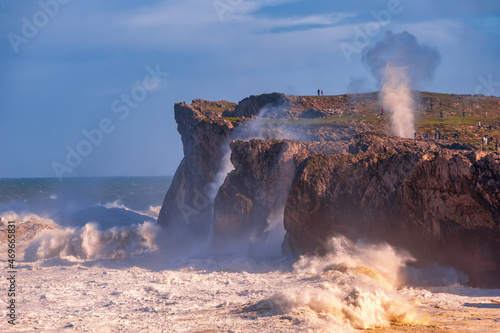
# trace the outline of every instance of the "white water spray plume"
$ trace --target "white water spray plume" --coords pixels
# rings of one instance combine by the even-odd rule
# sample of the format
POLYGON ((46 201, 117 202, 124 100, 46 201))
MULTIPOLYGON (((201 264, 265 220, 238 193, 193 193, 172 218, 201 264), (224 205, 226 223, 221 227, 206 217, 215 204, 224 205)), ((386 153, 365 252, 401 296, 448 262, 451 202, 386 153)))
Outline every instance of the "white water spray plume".
POLYGON ((440 56, 437 50, 431 47, 419 44, 415 36, 405 31, 397 34, 388 31, 382 40, 372 46, 366 47, 363 54, 363 61, 369 68, 381 87, 380 101, 383 108, 391 113, 391 122, 393 134, 401 137, 410 138, 414 136, 415 128, 416 92, 413 90, 418 88, 420 84, 431 80, 440 60, 440 56))
POLYGON ((407 72, 407 67, 394 67, 388 63, 384 69, 382 81, 383 85, 380 95, 380 99, 383 107, 391 112, 391 121, 393 133, 397 136, 405 138, 412 138, 415 131, 415 117, 414 113, 415 107, 414 93, 410 88, 410 84, 407 72))

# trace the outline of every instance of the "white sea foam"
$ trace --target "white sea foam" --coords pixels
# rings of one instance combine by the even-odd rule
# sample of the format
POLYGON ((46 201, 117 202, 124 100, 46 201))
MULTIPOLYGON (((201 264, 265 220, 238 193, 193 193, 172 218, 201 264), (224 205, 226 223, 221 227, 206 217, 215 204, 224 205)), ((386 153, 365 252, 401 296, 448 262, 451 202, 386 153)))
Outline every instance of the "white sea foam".
POLYGON ((30 244, 23 265, 23 294, 25 316, 19 327, 27 331, 40 327, 59 331, 69 324, 77 331, 94 330, 119 330, 126 326, 130 330, 140 330, 146 326, 153 330, 168 328, 173 331, 207 330, 249 332, 295 332, 299 331, 330 332, 354 332, 358 329, 372 329, 403 324, 408 332, 414 326, 419 329, 428 322, 429 315, 439 307, 439 317, 431 320, 430 324, 451 329, 476 326, 494 331, 496 317, 490 299, 500 299, 500 291, 480 291, 457 285, 432 289, 402 287, 410 257, 385 244, 374 245, 360 242, 354 243, 342 237, 334 238, 324 246, 329 253, 323 257, 303 256, 292 264, 289 258, 252 259, 244 256, 206 255, 185 259, 175 268, 158 267, 152 270, 143 259, 154 257, 153 252, 165 239, 158 236, 159 228, 150 223, 101 231, 95 224, 90 223, 82 227, 46 231, 30 244), (115 259, 142 253, 141 260, 114 260, 108 263, 111 268, 105 268, 100 264, 82 265, 83 261, 105 258, 115 259), (456 318, 462 318, 464 309, 484 320, 460 322, 456 318), (50 280, 52 288, 39 288, 41 279, 50 280))
POLYGON ((161 211, 161 206, 149 206, 149 208, 148 209, 144 211, 140 211, 141 214, 152 217, 156 219, 159 217, 160 209, 161 211))
POLYGON ((132 209, 124 205, 121 200, 114 200, 116 201, 106 203, 100 206, 104 207, 108 209, 121 209, 133 212, 138 214, 157 219, 159 215, 160 209, 161 211, 161 206, 149 206, 148 209, 141 211, 132 209))
POLYGON ((130 210, 126 207, 125 207, 121 201, 122 200, 114 200, 116 201, 106 203, 103 205, 102 206, 108 209, 116 208, 130 210))
MULTIPOLYGON (((20 309, 23 317, 16 325, 16 330, 27 331, 41 330, 63 331, 69 329, 77 331, 140 331, 147 327, 152 331, 171 331, 304 332, 354 332, 358 329, 373 329, 397 324, 386 330, 421 331, 499 331, 500 290, 481 290, 462 286, 464 275, 450 268, 434 265, 425 268, 408 266, 413 258, 385 244, 354 243, 342 237, 333 238, 323 246, 328 254, 322 257, 304 256, 293 263, 291 258, 266 256, 247 258, 248 252, 237 252, 230 254, 209 255, 209 245, 197 243, 196 257, 183 257, 169 267, 165 262, 175 254, 164 249, 169 241, 155 224, 150 222, 101 230, 96 223, 88 223, 81 227, 61 228, 49 216, 9 211, 0 214, 0 222, 16 221, 18 236, 29 234, 25 241, 31 240, 23 260, 21 254, 27 242, 16 243, 20 276, 20 309), (405 287, 406 282, 413 285, 415 281, 439 287, 405 287), (100 258, 119 259, 124 257, 136 260, 95 260, 100 258)), ((256 241, 261 252, 269 254, 282 241, 282 217, 278 214, 269 223, 269 231, 276 236, 256 241)), ((159 212, 160 207, 151 207, 137 213, 152 217, 159 212)), ((108 203, 106 208, 130 209, 117 201, 108 203)), ((12 330, 4 320, 0 325, 0 331, 12 330)), ((8 311, 0 308, 0 315, 5 318, 8 311)), ((180 238, 179 243, 188 241, 180 238)))
POLYGON ((25 253, 25 260, 30 261, 35 261, 41 259, 48 259, 56 257, 66 258, 70 260, 75 259, 91 260, 102 258, 111 259, 127 257, 141 253, 154 251, 156 248, 154 241, 159 231, 159 227, 149 222, 144 222, 143 224, 126 227, 114 227, 104 231, 100 231, 97 224, 93 223, 88 223, 84 226, 80 228, 67 228, 42 232, 37 238, 30 243, 25 253))
POLYGON ((261 301, 257 305, 267 304, 267 309, 282 314, 288 314, 306 321, 315 329, 337 330, 340 326, 344 329, 368 329, 388 326, 392 323, 417 324, 423 322, 409 300, 399 295, 396 288, 400 281, 400 271, 411 257, 403 253, 398 253, 388 245, 372 245, 360 243, 356 244, 343 237, 335 237, 327 245, 330 251, 328 255, 321 257, 301 257, 294 265, 294 277, 297 282, 290 284, 289 288, 279 292, 269 299, 261 301))
POLYGON ((50 218, 46 216, 43 216, 29 212, 25 212, 21 213, 21 212, 8 211, 6 212, 0 213, 0 221, 3 225, 9 221, 16 221, 18 224, 21 223, 31 222, 34 221, 49 225, 56 226, 57 224, 50 218))

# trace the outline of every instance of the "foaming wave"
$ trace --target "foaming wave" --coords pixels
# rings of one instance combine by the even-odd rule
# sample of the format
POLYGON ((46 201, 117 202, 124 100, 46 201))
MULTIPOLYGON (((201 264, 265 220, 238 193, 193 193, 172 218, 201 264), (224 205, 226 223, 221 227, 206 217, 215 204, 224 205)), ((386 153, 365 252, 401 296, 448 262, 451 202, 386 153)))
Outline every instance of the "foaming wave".
POLYGON ((109 202, 103 205, 99 205, 109 209, 114 209, 112 208, 122 209, 133 212, 139 214, 157 219, 159 215, 160 209, 161 211, 161 206, 149 206, 149 208, 143 211, 134 210, 125 206, 120 200, 117 200, 113 202, 109 202))
POLYGON ((68 228, 56 230, 45 231, 41 235, 31 242, 26 250, 24 259, 27 261, 35 261, 41 259, 48 259, 56 257, 64 258, 69 260, 78 259, 82 260, 105 259, 118 259, 156 250, 156 246, 154 241, 161 228, 149 222, 144 222, 143 224, 126 227, 114 227, 104 231, 100 231, 96 223, 88 223, 84 226, 80 228, 68 228))
POLYGON ((49 225, 58 226, 52 219, 29 212, 21 213, 17 213, 13 211, 8 211, 0 214, 0 221, 3 225, 9 221, 15 221, 19 223, 33 222, 34 221, 49 225))
POLYGON ((338 331, 341 326, 347 330, 356 329, 370 329, 390 326, 391 323, 408 324, 422 324, 426 321, 419 316, 411 302, 397 292, 397 287, 400 282, 400 272, 407 262, 412 259, 409 255, 398 252, 388 245, 374 245, 358 243, 354 243, 343 237, 334 237, 326 246, 330 253, 323 257, 303 256, 294 265, 294 273, 300 283, 291 285, 287 290, 278 293, 269 299, 264 300, 246 309, 250 311, 260 304, 268 304, 263 308, 267 311, 290 315, 309 324, 313 329, 338 331))
POLYGON ((359 241, 355 243, 343 236, 338 236, 331 239, 323 245, 328 254, 322 257, 314 256, 305 256, 301 257, 294 266, 295 270, 300 274, 304 275, 319 274, 323 272, 335 270, 344 272, 354 270, 358 271, 377 279, 379 283, 391 287, 399 287, 405 282, 403 271, 407 263, 414 261, 414 258, 407 253, 402 251, 398 251, 386 243, 378 244, 372 244, 359 241))
MULTIPOLYGON (((18 213, 11 211, 0 213, 0 238, 5 239, 7 232, 7 226, 8 221, 16 221, 16 241, 23 242, 23 243, 34 239, 45 230, 51 230, 59 228, 59 227, 52 219, 32 213, 18 213)), ((18 248, 18 252, 22 254, 22 246, 18 248)), ((7 246, 7 243, 0 243, 0 246, 7 246)))
POLYGON ((115 208, 124 209, 129 210, 126 206, 125 207, 121 201, 122 200, 114 200, 116 201, 105 203, 107 204, 101 205, 104 207, 108 209, 115 208))
POLYGON ((158 219, 161 208, 161 206, 149 206, 149 208, 147 210, 139 212, 141 213, 141 214, 152 217, 156 219, 158 219))

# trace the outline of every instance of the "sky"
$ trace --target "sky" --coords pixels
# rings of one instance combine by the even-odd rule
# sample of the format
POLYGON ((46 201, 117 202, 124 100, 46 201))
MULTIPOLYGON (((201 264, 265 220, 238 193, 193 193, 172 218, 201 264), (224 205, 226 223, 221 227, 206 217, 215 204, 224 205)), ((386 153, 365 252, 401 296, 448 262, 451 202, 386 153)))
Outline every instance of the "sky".
POLYGON ((173 109, 175 102, 190 102, 196 98, 237 102, 251 95, 274 92, 298 95, 311 95, 321 88, 327 95, 379 90, 378 84, 362 61, 363 48, 377 43, 388 30, 396 33, 407 31, 416 37, 419 43, 438 49, 440 62, 433 79, 422 83, 418 90, 462 94, 479 94, 500 96, 500 1, 430 0, 368 0, 345 1, 317 0, 141 0, 48 0, 32 1, 0 0, 0 177, 58 177, 99 176, 142 176, 173 175, 183 156, 181 140, 176 128, 173 109))

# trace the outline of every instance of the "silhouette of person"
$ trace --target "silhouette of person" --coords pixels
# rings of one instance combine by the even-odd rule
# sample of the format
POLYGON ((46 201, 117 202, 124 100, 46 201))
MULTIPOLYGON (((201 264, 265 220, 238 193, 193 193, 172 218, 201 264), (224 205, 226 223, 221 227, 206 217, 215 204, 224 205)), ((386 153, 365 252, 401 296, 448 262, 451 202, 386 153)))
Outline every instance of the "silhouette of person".
POLYGON ((317 92, 318 96, 320 96, 320 89, 318 89, 317 92))

